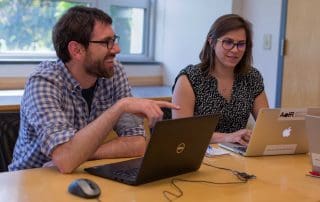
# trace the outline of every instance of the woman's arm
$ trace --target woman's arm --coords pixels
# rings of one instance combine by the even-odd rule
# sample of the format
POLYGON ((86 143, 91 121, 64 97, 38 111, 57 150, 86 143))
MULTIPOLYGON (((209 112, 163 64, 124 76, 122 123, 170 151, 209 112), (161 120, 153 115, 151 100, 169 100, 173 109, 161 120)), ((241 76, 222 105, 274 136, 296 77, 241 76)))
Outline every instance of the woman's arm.
POLYGON ((253 117, 254 117, 256 121, 258 114, 258 113, 261 108, 268 108, 269 106, 267 98, 265 91, 262 91, 255 99, 252 114, 253 112, 253 117))
POLYGON ((192 87, 186 75, 181 75, 178 79, 175 85, 174 92, 173 90, 172 103, 173 103, 180 106, 180 110, 172 110, 172 117, 173 119, 186 117, 190 117, 194 115, 195 97, 192 87))

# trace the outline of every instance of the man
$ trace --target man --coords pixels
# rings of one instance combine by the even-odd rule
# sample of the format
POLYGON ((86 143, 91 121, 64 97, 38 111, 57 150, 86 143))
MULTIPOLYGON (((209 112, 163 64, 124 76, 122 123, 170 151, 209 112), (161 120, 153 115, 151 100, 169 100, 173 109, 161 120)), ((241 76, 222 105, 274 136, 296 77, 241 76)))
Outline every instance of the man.
POLYGON ((132 97, 126 76, 121 65, 115 61, 115 57, 120 51, 118 44, 118 38, 112 28, 112 19, 100 9, 77 6, 70 9, 63 15, 54 27, 52 36, 55 49, 59 60, 54 62, 43 62, 27 81, 21 105, 21 122, 19 136, 16 144, 12 163, 9 166, 9 170, 15 170, 41 167, 47 164, 54 164, 61 173, 70 173, 86 160, 93 159, 140 156, 145 152, 146 144, 142 120, 133 114, 147 117, 151 127, 161 119, 163 114, 160 107, 178 108, 178 106, 165 102, 134 98, 132 97), (102 143, 106 136, 114 128, 120 137, 106 143, 102 143))

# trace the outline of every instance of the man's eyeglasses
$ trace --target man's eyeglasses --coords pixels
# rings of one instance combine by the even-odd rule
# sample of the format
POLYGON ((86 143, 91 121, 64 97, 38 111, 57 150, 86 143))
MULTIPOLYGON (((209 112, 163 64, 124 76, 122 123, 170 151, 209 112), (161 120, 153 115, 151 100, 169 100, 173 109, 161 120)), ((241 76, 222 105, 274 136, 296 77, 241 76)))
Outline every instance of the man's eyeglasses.
POLYGON ((218 39, 216 40, 222 42, 222 47, 226 50, 231 50, 236 46, 239 51, 241 51, 245 50, 246 46, 246 41, 242 41, 236 42, 234 40, 230 39, 226 39, 222 40, 223 39, 218 39))
POLYGON ((92 40, 88 42, 93 43, 98 43, 102 45, 103 46, 107 47, 108 49, 112 49, 114 45, 114 44, 118 44, 120 37, 116 35, 112 38, 110 38, 105 40, 101 40, 97 41, 98 40, 92 40))

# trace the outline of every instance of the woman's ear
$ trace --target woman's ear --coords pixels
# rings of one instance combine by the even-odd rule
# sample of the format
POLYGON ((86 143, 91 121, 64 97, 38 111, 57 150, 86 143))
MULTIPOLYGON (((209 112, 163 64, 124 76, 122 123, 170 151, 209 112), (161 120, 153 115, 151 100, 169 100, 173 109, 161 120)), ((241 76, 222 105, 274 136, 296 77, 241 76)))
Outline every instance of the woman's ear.
POLYGON ((215 47, 215 45, 212 38, 208 38, 208 42, 211 48, 214 49, 215 47))

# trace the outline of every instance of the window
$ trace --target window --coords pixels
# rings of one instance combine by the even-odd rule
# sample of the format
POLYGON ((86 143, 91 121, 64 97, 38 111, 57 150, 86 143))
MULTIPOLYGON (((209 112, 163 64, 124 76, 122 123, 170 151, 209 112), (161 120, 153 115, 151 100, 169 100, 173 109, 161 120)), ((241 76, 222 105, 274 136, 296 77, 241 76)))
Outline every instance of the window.
POLYGON ((113 26, 116 32, 120 37, 120 43, 121 52, 118 57, 122 61, 147 61, 153 59, 153 46, 152 29, 151 25, 153 17, 152 16, 154 4, 153 0, 95 0, 0 0, 0 61, 37 61, 45 59, 52 59, 56 57, 52 43, 51 36, 52 27, 64 12, 71 7, 76 5, 95 6, 105 11, 112 16, 114 22, 113 26))
POLYGON ((113 17, 114 23, 114 27, 116 32, 120 37, 120 41, 121 53, 119 57, 121 61, 133 61, 150 60, 153 56, 153 44, 152 32, 153 18, 152 16, 154 8, 154 4, 152 1, 142 0, 107 0, 106 3, 107 12, 113 17))

